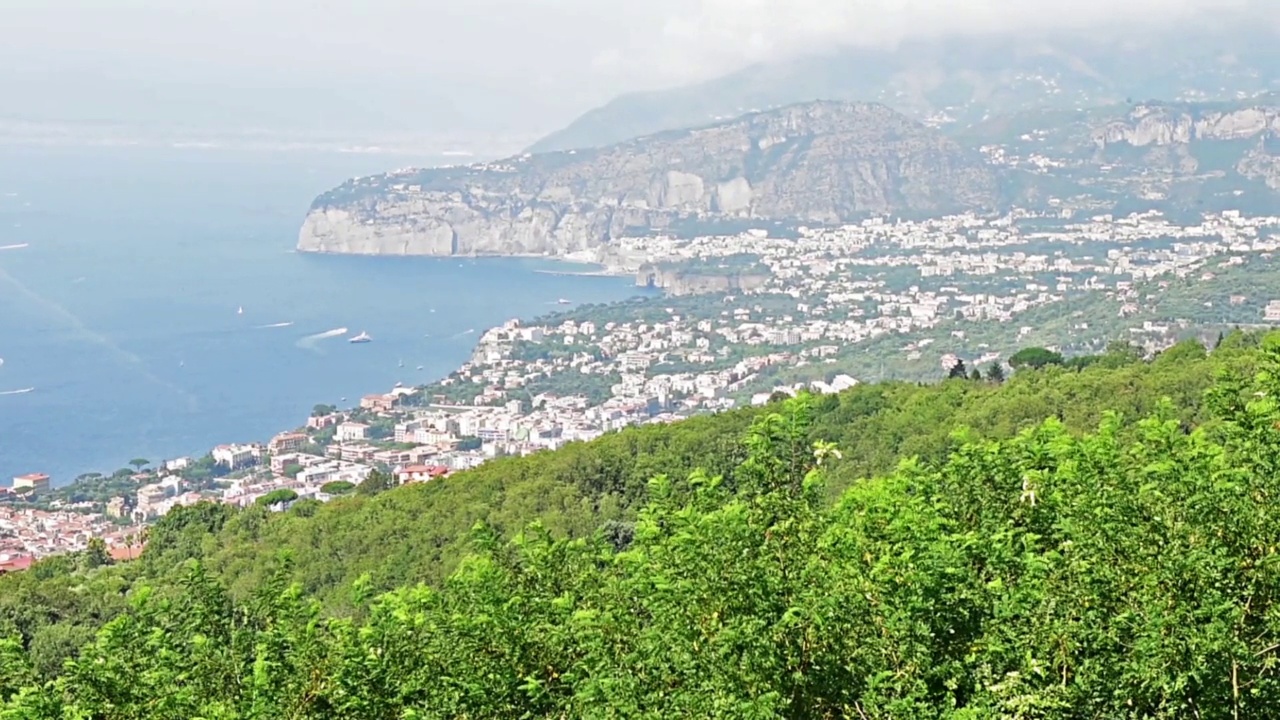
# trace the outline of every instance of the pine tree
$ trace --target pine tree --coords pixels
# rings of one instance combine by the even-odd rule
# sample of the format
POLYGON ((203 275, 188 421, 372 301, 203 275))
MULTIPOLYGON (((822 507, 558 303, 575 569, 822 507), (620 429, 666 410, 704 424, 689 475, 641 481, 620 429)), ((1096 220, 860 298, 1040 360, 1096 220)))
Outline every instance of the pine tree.
POLYGON ((994 362, 988 369, 986 377, 988 381, 997 384, 1003 383, 1005 379, 1005 375, 1002 364, 999 362, 994 362))

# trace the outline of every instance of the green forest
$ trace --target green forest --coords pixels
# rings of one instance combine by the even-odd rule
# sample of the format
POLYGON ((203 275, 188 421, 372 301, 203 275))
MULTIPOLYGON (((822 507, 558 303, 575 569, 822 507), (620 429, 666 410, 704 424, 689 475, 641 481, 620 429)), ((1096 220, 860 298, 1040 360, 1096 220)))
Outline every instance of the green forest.
POLYGON ((297 502, 286 512, 205 504, 174 511, 150 528, 141 559, 114 565, 99 545, 0 579, 0 720, 14 719, 541 718, 1229 718, 1268 717, 1280 700, 1280 337, 1235 332, 1210 351, 1189 341, 1147 360, 1120 346, 1085 361, 1025 364, 1007 379, 957 378, 930 384, 878 383, 665 425, 638 427, 554 452, 501 460, 430 483, 397 487, 374 483, 331 503, 297 502))

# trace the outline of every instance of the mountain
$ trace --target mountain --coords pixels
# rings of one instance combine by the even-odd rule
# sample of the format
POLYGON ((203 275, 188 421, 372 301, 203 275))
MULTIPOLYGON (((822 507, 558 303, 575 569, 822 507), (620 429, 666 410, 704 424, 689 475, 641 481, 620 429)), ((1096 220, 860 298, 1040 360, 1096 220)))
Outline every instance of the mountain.
POLYGON ((1131 28, 1059 34, 1049 37, 970 37, 906 42, 890 50, 847 48, 835 52, 755 65, 724 77, 675 89, 623 95, 530 146, 531 153, 606 145, 627 138, 672 128, 696 126, 746 112, 817 99, 881 102, 920 121, 940 127, 962 129, 993 116, 1039 109, 1072 109, 1154 98, 1170 100, 1229 100, 1280 88, 1280 42, 1266 22, 1239 23, 1226 20, 1190 28, 1134 33, 1131 28))
POLYGON ((300 232, 298 250, 343 253, 425 255, 478 254, 562 254, 592 248, 620 235, 662 228, 690 219, 773 218, 826 223, 874 213, 930 213, 993 209, 1001 203, 998 176, 981 155, 880 104, 813 102, 757 113, 691 130, 673 130, 598 149, 523 155, 492 163, 398 172, 352 180, 316 199, 300 232))
POLYGON ((982 123, 956 136, 958 140, 979 148, 1004 171, 1021 173, 1039 183, 1068 187, 1101 203, 1188 210, 1233 209, 1273 212, 1280 185, 1280 94, 1271 94, 1241 101, 1211 102, 1146 102, 1100 107, 1082 111, 1031 111, 982 123))

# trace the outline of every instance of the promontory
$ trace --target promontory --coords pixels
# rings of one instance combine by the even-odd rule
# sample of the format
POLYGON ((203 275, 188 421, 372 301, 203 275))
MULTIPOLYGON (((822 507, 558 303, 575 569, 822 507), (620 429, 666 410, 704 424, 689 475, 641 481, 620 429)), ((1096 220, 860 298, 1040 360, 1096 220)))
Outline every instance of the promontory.
POLYGON ((591 249, 628 234, 662 229, 685 219, 754 218, 824 223, 884 213, 935 213, 993 209, 1001 202, 997 175, 978 153, 880 104, 812 102, 748 115, 705 127, 665 132, 602 148, 523 155, 489 163, 402 171, 351 180, 315 199, 301 230, 297 249, 311 252, 412 255, 559 255, 591 249))

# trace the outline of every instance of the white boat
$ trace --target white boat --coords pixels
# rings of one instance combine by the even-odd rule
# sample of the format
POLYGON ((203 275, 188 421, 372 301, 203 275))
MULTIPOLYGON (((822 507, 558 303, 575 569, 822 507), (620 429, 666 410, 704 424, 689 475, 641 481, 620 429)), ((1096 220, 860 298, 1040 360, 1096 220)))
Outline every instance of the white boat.
POLYGON ((557 304, 566 305, 571 304, 571 301, 567 299, 561 298, 557 300, 557 304))
POLYGON ((368 343, 372 341, 372 337, 367 334, 367 332, 362 332, 355 336, 349 339, 349 342, 355 344, 368 343))
POLYGON ((241 306, 242 307, 238 307, 237 314, 239 315, 243 315, 243 307, 241 306))

